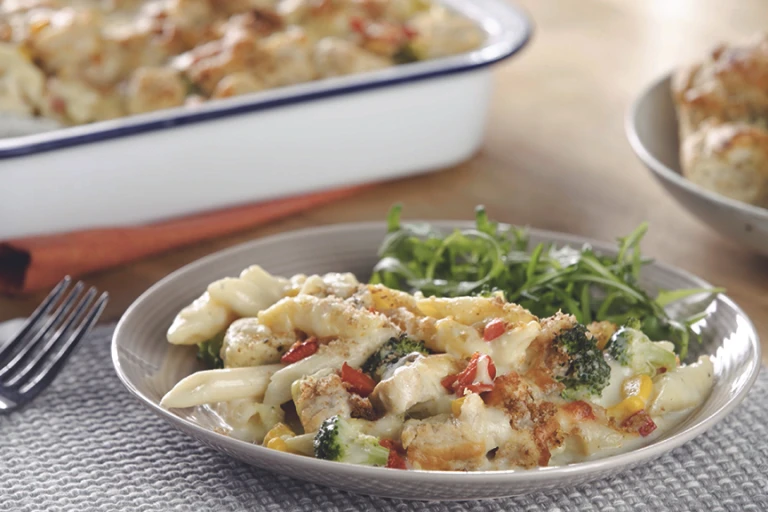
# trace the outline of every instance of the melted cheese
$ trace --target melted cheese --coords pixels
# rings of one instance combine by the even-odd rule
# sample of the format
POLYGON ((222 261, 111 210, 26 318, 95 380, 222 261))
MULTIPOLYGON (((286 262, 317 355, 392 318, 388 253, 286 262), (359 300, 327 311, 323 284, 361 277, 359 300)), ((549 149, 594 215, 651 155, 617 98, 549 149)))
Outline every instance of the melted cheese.
POLYGON ((591 402, 602 407, 608 408, 621 402, 623 398, 621 393, 624 380, 632 376, 632 370, 628 367, 621 366, 618 362, 608 357, 607 361, 611 369, 609 384, 603 390, 600 396, 591 398, 591 402))

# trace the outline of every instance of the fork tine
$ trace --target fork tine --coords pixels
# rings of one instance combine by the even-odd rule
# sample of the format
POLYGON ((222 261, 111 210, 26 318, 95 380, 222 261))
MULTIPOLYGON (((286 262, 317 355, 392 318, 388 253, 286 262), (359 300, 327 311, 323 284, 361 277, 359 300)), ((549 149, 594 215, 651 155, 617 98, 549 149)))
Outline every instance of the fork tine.
POLYGON ((0 362, 10 355, 17 346, 20 341, 26 336, 33 326, 37 323, 39 319, 49 311, 58 300, 68 286, 71 280, 70 276, 65 276, 54 288, 27 320, 24 324, 22 328, 16 336, 0 350, 0 362))
POLYGON ((68 303, 63 311, 60 308, 57 315, 60 320, 57 324, 56 330, 47 341, 42 349, 38 350, 32 359, 17 373, 5 382, 6 387, 17 387, 21 385, 26 378, 34 373, 41 364, 46 355, 50 353, 55 345, 64 335, 68 331, 70 327, 86 309, 90 304, 96 294, 96 289, 91 287, 81 300, 73 304, 75 296, 74 291, 67 300, 72 299, 68 303), (74 312, 70 306, 74 306, 74 312))
POLYGON ((23 387, 21 391, 25 400, 29 400, 33 398, 48 386, 59 372, 62 366, 72 353, 79 341, 85 337, 102 313, 108 301, 109 296, 107 292, 103 292, 96 301, 90 312, 83 311, 85 317, 56 354, 49 359, 47 363, 35 376, 32 380, 23 387))
MULTIPOLYGON (((78 298, 84 286, 83 282, 78 282, 61 303, 56 310, 37 330, 34 337, 30 340, 21 344, 22 348, 15 354, 11 360, 4 364, 0 364, 0 379, 11 373, 16 369, 21 361, 28 357, 32 350, 38 346, 48 333, 52 330, 51 326, 55 324, 60 325, 61 321, 65 318, 74 300, 78 298)), ((44 350, 50 347, 50 341, 44 350)), ((14 341, 24 338, 17 337, 14 341)))

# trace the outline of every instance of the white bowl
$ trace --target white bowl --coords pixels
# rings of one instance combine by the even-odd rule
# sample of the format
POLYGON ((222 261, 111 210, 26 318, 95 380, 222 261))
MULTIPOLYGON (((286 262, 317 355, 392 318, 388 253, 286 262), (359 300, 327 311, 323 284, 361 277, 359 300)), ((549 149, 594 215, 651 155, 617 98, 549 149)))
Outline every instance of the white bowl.
POLYGON ((491 66, 519 51, 527 43, 532 26, 523 12, 504 0, 438 0, 477 22, 487 34, 484 44, 476 50, 459 55, 392 67, 374 72, 300 84, 207 103, 195 108, 183 107, 14 138, 0 139, 0 175, 4 192, 0 207, 0 239, 90 228, 131 225, 289 195, 392 178, 449 167, 470 157, 482 143, 491 93, 491 66))
POLYGON ((670 76, 668 75, 649 86, 632 105, 625 126, 631 146, 640 159, 674 198, 699 219, 723 235, 747 246, 764 255, 768 255, 768 209, 737 201, 705 189, 683 177, 680 169, 678 124, 670 87, 670 76))
MULTIPOLYGON (((249 464, 300 479, 359 493, 407 499, 436 500, 458 500, 500 497, 575 485, 607 476, 662 455, 711 428, 741 402, 756 378, 760 367, 760 349, 758 337, 748 317, 727 296, 719 295, 708 308, 709 315, 702 325, 703 345, 691 344, 690 357, 695 358, 701 353, 712 354, 715 370, 714 388, 706 401, 684 421, 643 448, 627 453, 589 462, 528 470, 475 472, 409 471, 337 463, 275 451, 218 434, 210 429, 218 421, 197 409, 167 410, 158 406, 161 399, 180 379, 201 368, 195 357, 195 347, 172 346, 165 339, 166 330, 179 310, 198 296, 212 280, 237 275, 243 269, 256 262, 272 273, 289 276, 298 273, 351 272, 365 280, 377 260, 377 249, 387 230, 382 222, 339 225, 293 232, 247 243, 207 257, 183 268, 154 285, 130 307, 118 324, 112 342, 112 358, 117 373, 129 391, 154 413, 177 428, 212 447, 249 464)), ((655 262, 646 268, 640 284, 649 290, 708 286, 703 280, 679 270, 655 262)), ((531 244, 547 241, 578 246, 588 242, 599 252, 612 253, 610 246, 567 235, 531 230, 531 244)), ((474 227, 469 223, 452 222, 436 224, 440 227, 474 227)))

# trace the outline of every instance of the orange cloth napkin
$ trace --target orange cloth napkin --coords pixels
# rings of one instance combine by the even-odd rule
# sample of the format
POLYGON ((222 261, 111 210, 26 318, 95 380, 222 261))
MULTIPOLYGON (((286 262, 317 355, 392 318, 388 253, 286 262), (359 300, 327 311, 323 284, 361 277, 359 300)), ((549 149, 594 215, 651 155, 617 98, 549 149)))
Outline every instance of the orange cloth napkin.
POLYGON ((58 235, 31 237, 0 242, 0 293, 21 294, 50 288, 67 274, 75 276, 124 264, 151 255, 189 244, 246 229, 348 196, 365 186, 341 189, 266 202, 196 215, 145 226, 88 230, 58 235))

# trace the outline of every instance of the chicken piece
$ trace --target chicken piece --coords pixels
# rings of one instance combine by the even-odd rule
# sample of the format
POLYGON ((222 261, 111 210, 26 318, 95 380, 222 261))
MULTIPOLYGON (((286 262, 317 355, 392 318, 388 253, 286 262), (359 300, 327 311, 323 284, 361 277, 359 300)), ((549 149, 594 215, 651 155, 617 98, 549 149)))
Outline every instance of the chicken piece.
POLYGON ((603 422, 592 419, 583 419, 576 421, 572 419, 563 419, 558 415, 561 425, 561 430, 563 434, 563 443, 556 453, 553 449, 552 462, 558 464, 565 464, 582 459, 601 452, 608 452, 619 449, 628 438, 636 437, 619 431, 603 422))
POLYGON ((486 462, 486 443, 479 434, 455 422, 449 415, 429 418, 425 420, 408 420, 404 425, 401 439, 407 454, 407 460, 414 469, 425 470, 460 471, 479 470, 486 462))
POLYGON ((407 453, 407 459, 414 469, 431 470, 475 470, 482 469, 488 464, 487 453, 505 443, 513 434, 507 418, 502 411, 486 407, 479 395, 471 394, 464 397, 458 417, 448 416, 437 416, 423 420, 409 420, 405 422, 401 438, 402 444, 407 453))
POLYGON ((16 46, 6 43, 0 43, 0 112, 4 112, 27 116, 33 114, 36 106, 40 104, 42 99, 45 80, 44 74, 22 54, 16 46))
POLYGON ((511 372, 507 374, 499 376, 494 380, 494 388, 483 396, 485 401, 489 406, 497 407, 505 410, 510 417, 511 425, 519 426, 530 420, 530 407, 534 402, 533 394, 529 385, 516 372, 511 372))
POLYGON ((245 367, 276 363, 280 361, 281 356, 297 341, 294 333, 274 333, 261 324, 257 318, 250 317, 236 320, 227 328, 222 345, 222 358, 227 368, 245 367))
POLYGON ((102 51, 101 17, 97 9, 91 9, 66 7, 61 9, 35 11, 29 20, 29 32, 26 43, 32 54, 47 73, 70 78, 75 77, 92 62, 98 62, 102 51))
POLYGON ((325 78, 379 70, 392 66, 391 60, 379 56, 360 48, 350 41, 335 37, 326 37, 317 42, 314 48, 313 61, 317 74, 321 77, 325 78))
POLYGON ((604 349, 613 335, 618 329, 617 325, 608 321, 602 321, 600 322, 593 322, 588 325, 587 329, 595 341, 599 349, 604 349))
POLYGON ((683 140, 681 147, 681 161, 684 177, 706 189, 736 200, 760 206, 768 207, 768 130, 756 124, 736 123, 721 124, 717 121, 711 119, 702 123, 696 131, 683 140))
POLYGON ((370 398, 375 407, 393 414, 403 414, 412 407, 420 403, 436 399, 448 393, 441 383, 442 379, 449 375, 459 373, 466 365, 460 360, 448 354, 438 354, 427 356, 419 355, 415 360, 396 369, 391 377, 386 378, 377 384, 370 398))
POLYGON ((311 59, 312 45, 303 30, 298 27, 289 27, 286 31, 273 34, 263 40, 261 48, 270 59, 263 62, 258 71, 258 75, 269 88, 308 82, 316 78, 314 64, 311 59))
POLYGON ((269 59, 269 55, 264 51, 255 35, 242 30, 230 31, 220 39, 203 44, 181 55, 175 59, 175 67, 185 73, 190 80, 208 94, 212 94, 221 79, 236 72, 256 70, 269 59))
POLYGON ((291 388, 292 397, 300 420, 306 433, 317 431, 325 420, 335 415, 345 418, 351 417, 352 409, 350 402, 351 395, 347 390, 338 374, 334 370, 324 369, 312 375, 304 377, 294 382, 291 388))
POLYGON ((417 14, 408 24, 410 29, 416 34, 410 44, 415 54, 420 60, 439 58, 458 54, 477 49, 484 41, 485 34, 473 20, 453 12, 443 6, 435 5, 428 10, 417 14))
POLYGON ((501 469, 510 465, 524 467, 546 466, 550 460, 552 451, 557 449, 563 443, 563 435, 559 423, 555 417, 558 409, 555 404, 546 400, 547 396, 531 382, 513 372, 497 377, 494 382, 494 388, 483 396, 485 403, 490 406, 504 410, 516 435, 500 447, 494 463, 501 469))
POLYGON ((187 88, 178 71, 171 68, 157 67, 143 67, 137 69, 132 75, 126 87, 126 99, 127 109, 130 114, 136 114, 180 106, 184 103, 187 88))
POLYGON ((50 78, 47 83, 47 87, 40 108, 43 115, 63 123, 76 125, 116 118, 124 115, 124 110, 119 97, 115 92, 103 92, 79 80, 73 80, 58 78, 50 78))
POLYGON ((227 98, 264 90, 266 87, 263 81, 248 72, 236 72, 221 79, 212 93, 212 98, 227 98))

